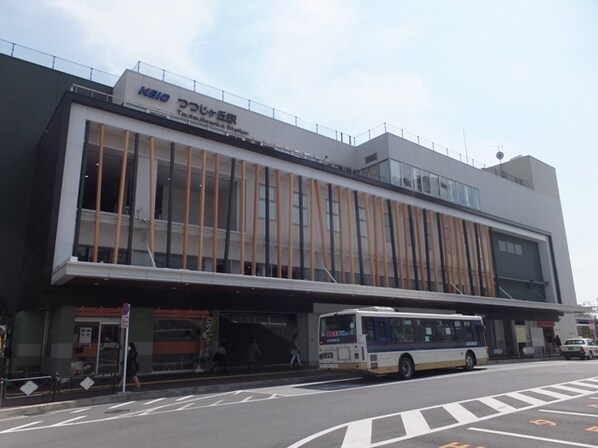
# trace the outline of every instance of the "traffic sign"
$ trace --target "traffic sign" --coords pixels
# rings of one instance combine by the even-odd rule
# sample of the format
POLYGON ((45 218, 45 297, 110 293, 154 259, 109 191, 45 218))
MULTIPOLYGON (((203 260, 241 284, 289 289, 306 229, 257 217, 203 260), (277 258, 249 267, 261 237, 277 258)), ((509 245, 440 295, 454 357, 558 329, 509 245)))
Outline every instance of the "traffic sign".
POLYGON ((130 312, 130 304, 125 302, 122 306, 121 309, 122 315, 128 315, 130 312))

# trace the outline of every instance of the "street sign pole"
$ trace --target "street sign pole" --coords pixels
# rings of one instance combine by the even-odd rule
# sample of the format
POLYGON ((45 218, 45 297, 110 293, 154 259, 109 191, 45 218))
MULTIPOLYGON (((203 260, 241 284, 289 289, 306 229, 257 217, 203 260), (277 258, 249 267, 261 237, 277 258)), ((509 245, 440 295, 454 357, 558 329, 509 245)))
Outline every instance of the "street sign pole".
POLYGON ((122 313, 121 318, 121 328, 125 329, 125 340, 123 362, 123 373, 122 390, 123 394, 126 391, 127 373, 128 349, 129 331, 130 305, 128 303, 124 303, 121 309, 122 313))

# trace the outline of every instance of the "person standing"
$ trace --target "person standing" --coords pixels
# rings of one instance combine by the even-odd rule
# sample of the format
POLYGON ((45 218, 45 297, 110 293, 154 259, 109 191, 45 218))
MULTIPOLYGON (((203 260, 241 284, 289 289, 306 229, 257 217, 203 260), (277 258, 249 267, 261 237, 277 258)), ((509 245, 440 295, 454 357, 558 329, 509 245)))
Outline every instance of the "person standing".
POLYGON ((300 358, 300 352, 301 350, 298 341, 298 334, 294 334, 293 340, 291 344, 291 348, 290 350, 291 354, 291 358, 289 366, 290 367, 292 368, 294 366, 294 362, 297 361, 298 366, 301 367, 302 365, 300 358))
MULTIPOLYGON (((137 376, 137 372, 139 368, 139 365, 137 360, 138 354, 135 344, 133 342, 129 342, 128 349, 126 369, 126 376, 128 379, 132 379, 135 384, 135 390, 140 390, 140 382, 137 376)), ((117 389, 121 389, 125 378, 124 374, 117 385, 117 389)))

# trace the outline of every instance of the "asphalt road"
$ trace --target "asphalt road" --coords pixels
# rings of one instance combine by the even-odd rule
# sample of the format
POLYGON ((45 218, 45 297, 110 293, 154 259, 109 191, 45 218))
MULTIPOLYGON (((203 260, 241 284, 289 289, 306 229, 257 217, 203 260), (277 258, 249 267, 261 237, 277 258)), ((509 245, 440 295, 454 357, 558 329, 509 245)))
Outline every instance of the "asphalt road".
POLYGON ((393 378, 375 378, 296 384, 130 401, 56 411, 36 415, 8 417, 0 420, 0 448, 43 446, 47 448, 104 447, 113 446, 155 448, 160 447, 182 448, 191 447, 321 448, 408 447, 468 448, 572 446, 598 447, 598 361, 553 361, 492 365, 465 372, 451 370, 418 376, 410 381, 398 381, 393 378))

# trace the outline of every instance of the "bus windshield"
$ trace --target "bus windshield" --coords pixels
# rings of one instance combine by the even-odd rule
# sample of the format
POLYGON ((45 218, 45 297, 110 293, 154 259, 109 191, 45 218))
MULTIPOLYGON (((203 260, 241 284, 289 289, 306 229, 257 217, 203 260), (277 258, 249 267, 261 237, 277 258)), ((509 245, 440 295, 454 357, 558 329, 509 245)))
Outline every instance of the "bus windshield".
POLYGON ((321 319, 320 324, 320 344, 351 343, 356 342, 356 316, 346 314, 344 315, 339 315, 329 316, 321 319))

